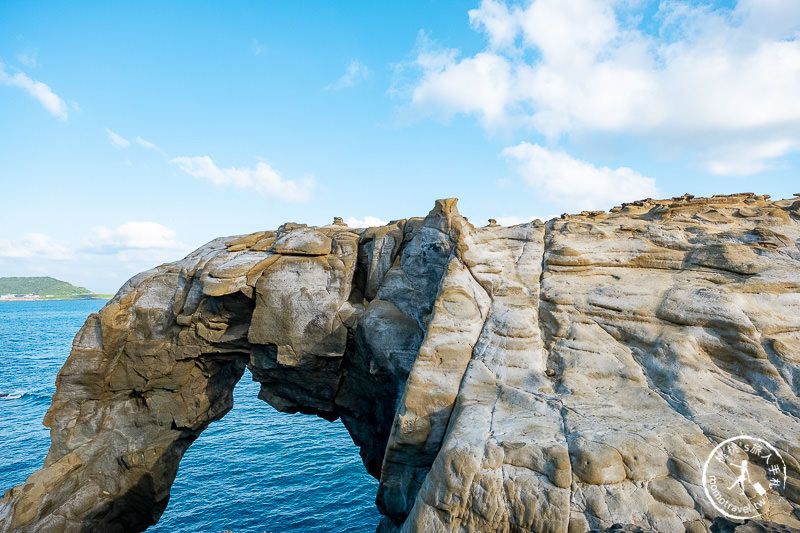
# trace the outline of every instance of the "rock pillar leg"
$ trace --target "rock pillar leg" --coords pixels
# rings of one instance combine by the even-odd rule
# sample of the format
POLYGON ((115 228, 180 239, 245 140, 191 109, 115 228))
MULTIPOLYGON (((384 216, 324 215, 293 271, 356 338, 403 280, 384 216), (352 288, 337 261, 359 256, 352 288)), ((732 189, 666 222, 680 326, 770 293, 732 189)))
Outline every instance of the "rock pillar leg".
MULTIPOLYGON (((123 291, 96 315, 91 315, 75 339, 72 352, 57 378, 57 391, 44 423, 51 428, 51 447, 43 469, 32 474, 24 484, 8 491, 0 503, 0 530, 4 532, 139 532, 156 522, 168 504, 169 491, 184 452, 209 423, 222 417, 233 405, 232 390, 244 371, 250 353, 235 346, 235 338, 213 346, 196 334, 204 328, 182 328, 176 323, 172 304, 186 296, 178 272, 162 272, 140 280, 135 290, 123 291)), ((204 307, 226 308, 232 316, 250 312, 247 303, 235 298, 219 299, 206 299, 198 309, 200 317, 204 307)))

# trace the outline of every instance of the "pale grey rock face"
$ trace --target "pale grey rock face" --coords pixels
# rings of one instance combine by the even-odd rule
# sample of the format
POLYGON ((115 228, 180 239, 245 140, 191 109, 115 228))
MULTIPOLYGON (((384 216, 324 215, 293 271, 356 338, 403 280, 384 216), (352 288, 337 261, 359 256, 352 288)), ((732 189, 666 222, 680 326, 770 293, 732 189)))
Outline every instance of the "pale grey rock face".
MULTIPOLYGON (((28 531, 142 531, 163 513, 180 459, 195 437, 232 407, 232 389, 247 366, 261 386, 259 396, 279 410, 343 419, 369 472, 380 480, 376 503, 385 517, 379 529, 385 532, 536 532, 583 533, 590 530, 708 532, 720 515, 705 494, 701 475, 704 461, 720 441, 747 433, 774 444, 787 465, 788 482, 782 494, 769 493, 761 515, 767 531, 800 526, 800 201, 744 195, 637 201, 606 213, 586 212, 543 223, 475 228, 457 213, 455 200, 439 200, 428 217, 400 220, 379 228, 351 229, 340 223, 318 228, 289 223, 274 231, 212 241, 184 259, 135 276, 98 314, 91 316, 76 337, 45 420, 53 442, 44 466, 0 500, 0 533, 28 531)), ((768 483, 764 468, 752 464, 752 478, 768 483)))

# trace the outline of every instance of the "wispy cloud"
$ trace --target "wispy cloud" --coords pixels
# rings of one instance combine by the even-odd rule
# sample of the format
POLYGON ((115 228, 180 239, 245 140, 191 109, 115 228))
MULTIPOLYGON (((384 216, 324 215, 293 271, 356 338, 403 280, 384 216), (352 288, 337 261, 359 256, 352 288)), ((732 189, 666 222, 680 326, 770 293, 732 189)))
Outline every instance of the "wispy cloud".
POLYGON ((92 227, 79 246, 57 241, 48 235, 40 233, 28 233, 17 239, 0 240, 0 257, 25 259, 44 258, 55 260, 73 259, 78 253, 109 254, 133 250, 151 250, 188 251, 188 246, 176 240, 174 231, 156 222, 148 221, 143 222, 131 221, 114 228, 100 226, 92 227))
POLYGON ((35 68, 38 66, 38 62, 37 58, 38 54, 38 50, 34 49, 32 53, 23 53, 17 54, 17 59, 24 65, 31 68, 35 68))
POLYGON ((91 229, 81 238, 68 242, 61 242, 43 233, 32 233, 9 239, 0 239, 0 268, 9 275, 49 275, 103 292, 112 292, 128 277, 161 263, 177 260, 188 253, 194 247, 178 241, 174 231, 159 223, 150 221, 141 222, 131 221, 115 227, 98 226, 91 229))
POLYGON ((796 138, 787 137, 770 140, 756 137, 752 139, 744 138, 710 149, 705 165, 711 174, 733 176, 743 176, 783 166, 779 158, 791 152, 800 151, 800 137, 796 138))
POLYGON ((119 135, 108 128, 104 128, 107 134, 112 145, 119 148, 125 148, 130 145, 130 141, 119 135))
POLYGON ((61 260, 73 258, 73 251, 68 247, 55 241, 52 237, 41 233, 29 233, 16 240, 0 240, 0 257, 20 259, 26 259, 45 258, 53 260, 61 260))
POLYGON ((148 141, 144 139, 137 135, 135 138, 136 143, 145 148, 156 151, 164 155, 164 153, 159 147, 152 142, 148 141))
MULTIPOLYGON (((131 145, 131 141, 108 128, 104 128, 112 145, 118 148, 126 148, 131 145)), ((146 140, 139 136, 135 136, 134 141, 141 147, 161 153, 162 155, 166 154, 156 144, 150 141, 146 140)))
POLYGON ((369 78, 369 70, 367 67, 357 60, 352 60, 347 67, 346 72, 335 82, 325 87, 326 90, 336 90, 353 87, 369 78))
POLYGON ((257 56, 261 55, 265 50, 266 49, 265 45, 261 44, 256 38, 252 39, 252 50, 254 55, 257 56))
POLYGON ((623 201, 633 201, 660 195, 655 178, 647 177, 627 167, 613 169, 606 167, 597 167, 588 162, 577 159, 562 151, 552 151, 535 144, 524 142, 518 145, 504 149, 502 155, 510 159, 521 177, 540 194, 556 204, 568 205, 572 209, 607 209, 623 201))
POLYGON ((442 49, 422 35, 412 64, 418 74, 408 94, 412 110, 447 117, 457 114, 472 114, 488 129, 532 129, 554 141, 565 136, 595 134, 631 135, 673 153, 688 154, 713 173, 739 175, 752 173, 775 165, 778 158, 800 150, 800 106, 796 105, 800 88, 800 3, 793 0, 763 2, 740 0, 734 8, 712 8, 705 4, 672 1, 659 2, 657 14, 647 19, 656 24, 655 29, 641 29, 640 2, 534 0, 523 5, 495 0, 483 0, 479 8, 469 11, 471 25, 486 36, 486 49, 463 58, 458 50, 442 49), (736 147, 751 145, 745 155, 736 147))
POLYGON ((91 229, 88 236, 84 240, 84 250, 96 253, 115 253, 126 250, 160 249, 165 250, 185 250, 187 246, 176 240, 174 231, 156 222, 148 221, 141 222, 131 221, 114 228, 108 228, 104 226, 97 226, 91 229))
POLYGON ((54 93, 49 86, 43 83, 32 79, 20 70, 13 74, 6 72, 6 65, 0 60, 0 85, 12 86, 21 88, 33 97, 51 114, 57 118, 65 121, 68 117, 67 106, 63 99, 54 93))
POLYGON ((266 163, 260 162, 253 168, 235 168, 221 169, 216 166, 210 157, 206 156, 180 157, 172 159, 170 163, 177 165, 181 170, 192 177, 206 179, 219 186, 231 186, 236 188, 249 189, 263 194, 267 194, 289 202, 301 202, 306 201, 315 185, 313 177, 304 178, 296 180, 288 180, 266 163))

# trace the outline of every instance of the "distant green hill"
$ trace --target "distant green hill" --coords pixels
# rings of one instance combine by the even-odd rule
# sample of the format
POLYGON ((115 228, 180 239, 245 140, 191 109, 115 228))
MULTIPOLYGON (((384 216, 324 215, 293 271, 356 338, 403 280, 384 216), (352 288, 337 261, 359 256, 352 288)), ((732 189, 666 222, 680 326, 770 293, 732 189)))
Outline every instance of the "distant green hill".
POLYGON ((83 287, 78 287, 74 286, 69 283, 49 277, 0 277, 0 295, 36 295, 42 298, 63 299, 98 297, 100 296, 83 287))

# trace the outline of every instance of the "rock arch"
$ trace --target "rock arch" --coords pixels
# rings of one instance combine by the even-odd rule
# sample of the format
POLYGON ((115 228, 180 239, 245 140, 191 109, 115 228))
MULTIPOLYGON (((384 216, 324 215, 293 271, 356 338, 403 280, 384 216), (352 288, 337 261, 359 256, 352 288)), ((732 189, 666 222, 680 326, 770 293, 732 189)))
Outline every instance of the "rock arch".
POLYGON ((232 390, 248 365, 255 380, 261 383, 260 397, 281 411, 314 414, 330 420, 342 417, 358 446, 369 473, 378 477, 396 405, 423 336, 422 320, 431 310, 443 268, 450 253, 449 235, 441 227, 447 220, 445 202, 429 219, 402 220, 382 228, 352 231, 344 225, 315 228, 288 223, 275 232, 263 232, 231 240, 217 239, 179 262, 159 267, 132 278, 104 308, 89 318, 74 340, 72 352, 57 378, 57 391, 44 421, 51 429, 52 444, 43 469, 7 493, 2 505, 2 531, 22 531, 33 527, 40 531, 139 531, 156 522, 165 508, 181 456, 202 431, 232 408, 232 390), (404 257, 416 265, 396 268, 389 295, 376 300, 383 279, 407 244, 424 257, 404 257), (401 297, 408 316, 391 302, 401 297))
POLYGON ((376 504, 385 516, 382 531, 580 531, 627 522, 665 532, 706 530, 715 514, 698 481, 702 461, 718 441, 743 432, 757 433, 780 449, 790 470, 787 490, 771 497, 765 518, 796 525, 800 493, 800 365, 800 201, 743 195, 700 199, 688 197, 637 202, 604 213, 588 212, 542 223, 476 228, 457 213, 455 200, 439 200, 427 217, 396 221, 379 228, 351 229, 339 223, 317 228, 287 223, 276 231, 213 241, 184 259, 138 275, 82 327, 57 380, 57 390, 45 419, 53 441, 44 466, 0 500, 0 531, 139 531, 156 522, 165 508, 180 459, 194 438, 232 408, 232 390, 247 366, 260 385, 259 397, 279 410, 342 419, 358 447, 368 471, 380 481, 376 504))

